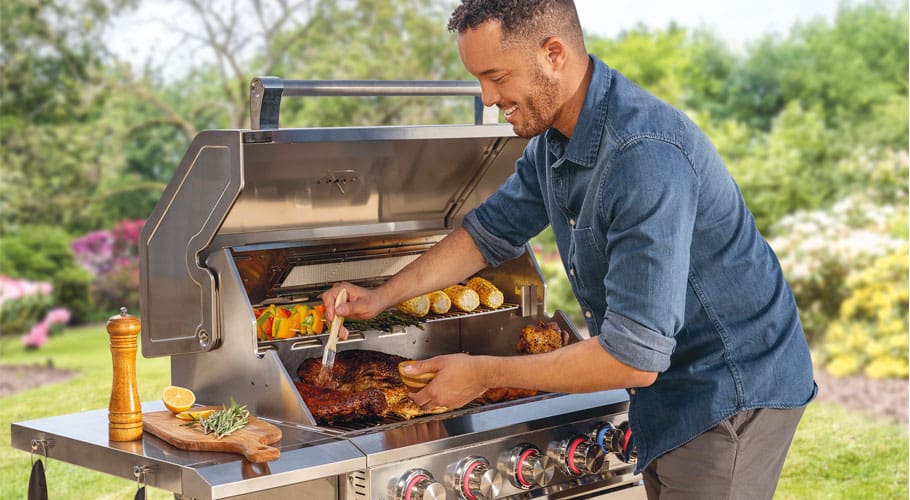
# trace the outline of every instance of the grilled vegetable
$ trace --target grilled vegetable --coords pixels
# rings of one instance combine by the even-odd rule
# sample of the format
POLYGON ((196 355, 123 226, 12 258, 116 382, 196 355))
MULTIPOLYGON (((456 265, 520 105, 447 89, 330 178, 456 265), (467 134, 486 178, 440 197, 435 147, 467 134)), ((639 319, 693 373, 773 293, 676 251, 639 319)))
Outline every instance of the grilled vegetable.
POLYGON ((465 312, 472 312, 479 306, 480 302, 478 294, 472 289, 462 285, 453 285, 443 290, 450 299, 452 303, 456 308, 465 312))
POLYGON ((430 310, 436 314, 445 314, 451 309, 451 301, 447 294, 441 290, 432 292, 428 296, 430 304, 430 310))
POLYGON ((479 297, 480 303, 487 307, 495 309, 501 306, 504 301, 504 295, 498 288, 489 281, 483 278, 475 276, 467 282, 467 286, 476 292, 479 297))
POLYGON ((257 322, 257 338, 261 341, 292 338, 299 335, 310 335, 323 333, 324 327, 324 304, 319 304, 311 307, 307 305, 279 306, 271 303, 268 307, 254 309, 257 322))
POLYGON ((397 305, 397 307, 400 311, 415 317, 423 317, 428 314, 430 307, 430 301, 428 296, 425 294, 407 300, 397 305))

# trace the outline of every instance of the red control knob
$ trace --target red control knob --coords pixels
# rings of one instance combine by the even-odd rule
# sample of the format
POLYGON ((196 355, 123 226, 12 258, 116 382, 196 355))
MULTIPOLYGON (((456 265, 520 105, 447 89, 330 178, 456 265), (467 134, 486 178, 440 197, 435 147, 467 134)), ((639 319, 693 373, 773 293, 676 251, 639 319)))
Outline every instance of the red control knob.
POLYGON ((446 496, 446 492, 444 486, 440 483, 435 481, 431 473, 423 469, 412 469, 408 471, 394 484, 392 497, 401 500, 445 500, 446 496))
POLYGON ((555 471, 553 466, 548 463, 545 456, 541 456, 539 449, 531 444, 522 444, 513 449, 510 453, 509 464, 511 473, 509 478, 511 483, 515 486, 521 489, 529 489, 536 486, 546 486, 552 478, 555 471))
POLYGON ((602 470, 605 463, 605 454, 600 445, 593 443, 586 437, 582 435, 575 435, 561 442, 556 445, 556 454, 563 471, 572 476, 580 476, 586 474, 594 474, 598 473, 602 470))
POLYGON ((483 457, 470 456, 460 461, 455 468, 455 472, 452 487, 463 500, 483 500, 497 497, 502 488, 502 479, 495 469, 491 469, 489 461, 483 457))

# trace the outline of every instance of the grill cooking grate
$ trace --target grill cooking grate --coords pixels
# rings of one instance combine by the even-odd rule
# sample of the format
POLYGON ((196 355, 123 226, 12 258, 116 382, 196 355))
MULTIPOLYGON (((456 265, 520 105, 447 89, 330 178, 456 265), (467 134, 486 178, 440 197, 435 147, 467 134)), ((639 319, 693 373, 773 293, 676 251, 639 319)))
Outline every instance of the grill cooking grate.
POLYGON ((349 422, 341 424, 334 424, 319 427, 320 429, 338 433, 346 436, 357 435, 380 430, 388 430, 429 421, 449 418, 453 416, 466 414, 474 412, 491 405, 487 405, 477 402, 471 402, 457 410, 435 415, 428 415, 411 419, 405 419, 395 415, 391 415, 381 418, 370 419, 357 422, 349 422))

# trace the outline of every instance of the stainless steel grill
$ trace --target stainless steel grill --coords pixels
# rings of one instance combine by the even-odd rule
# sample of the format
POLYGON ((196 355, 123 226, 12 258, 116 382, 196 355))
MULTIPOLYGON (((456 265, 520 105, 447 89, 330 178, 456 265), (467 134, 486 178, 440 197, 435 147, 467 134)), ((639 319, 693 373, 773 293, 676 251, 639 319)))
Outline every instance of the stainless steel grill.
MULTIPOLYGON (((296 369, 305 359, 322 357, 326 334, 258 342, 254 306, 312 302, 335 281, 346 280, 365 286, 377 285, 415 259, 461 223, 465 213, 493 193, 511 172, 526 143, 480 104, 477 84, 458 82, 292 82, 260 77, 251 86, 253 129, 205 131, 195 139, 146 224, 140 246, 143 356, 170 356, 172 384, 192 388, 201 404, 221 404, 233 398, 283 430, 280 459, 255 468, 235 455, 181 451, 149 435, 133 448, 107 442, 105 411, 13 424, 13 445, 26 450, 31 439, 54 438, 49 456, 131 479, 133 466, 148 468, 148 484, 175 492, 179 498, 277 498, 291 493, 295 498, 552 498, 644 496, 631 465, 610 446, 626 419, 627 397, 623 390, 571 395, 546 394, 498 404, 473 404, 447 413, 405 420, 392 417, 340 425, 319 425, 295 388, 296 369), (374 95, 475 95, 475 125, 278 129, 279 106, 282 95, 374 95)), ((530 247, 521 257, 478 273, 499 286, 507 299, 504 307, 428 317, 419 325, 353 332, 338 350, 367 349, 418 359, 454 352, 512 355, 522 327, 542 321, 554 321, 576 341, 584 338, 559 310, 551 317, 544 308, 546 285, 530 247)), ((160 409, 160 403, 144 403, 144 411, 160 409)))

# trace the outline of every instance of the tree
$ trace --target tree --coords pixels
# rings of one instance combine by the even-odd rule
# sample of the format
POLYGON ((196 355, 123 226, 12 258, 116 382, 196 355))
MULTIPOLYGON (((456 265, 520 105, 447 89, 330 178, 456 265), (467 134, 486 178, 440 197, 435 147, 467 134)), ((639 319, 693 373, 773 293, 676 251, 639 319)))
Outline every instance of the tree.
POLYGON ((3 168, 0 186, 3 208, 0 212, 0 230, 5 232, 22 224, 47 224, 73 228, 91 227, 85 201, 98 194, 98 188, 108 175, 115 174, 120 154, 110 139, 113 129, 104 112, 111 96, 105 89, 106 53, 98 41, 110 16, 132 4, 129 0, 83 0, 75 2, 10 0, 0 4, 3 22, 0 38, 0 90, 3 100, 0 134, 3 168))

